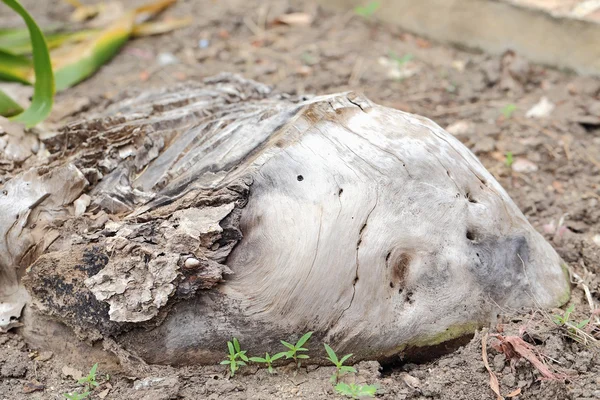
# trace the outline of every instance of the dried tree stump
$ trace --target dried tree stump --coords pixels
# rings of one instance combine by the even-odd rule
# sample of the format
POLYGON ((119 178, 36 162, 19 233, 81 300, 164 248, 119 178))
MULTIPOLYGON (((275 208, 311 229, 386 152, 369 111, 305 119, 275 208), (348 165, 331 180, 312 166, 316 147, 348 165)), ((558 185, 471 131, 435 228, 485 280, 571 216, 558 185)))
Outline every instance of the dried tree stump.
POLYGON ((16 321, 25 303, 22 332, 34 346, 82 351, 87 347, 109 358, 121 351, 149 363, 172 364, 213 363, 222 359, 226 340, 236 336, 252 354, 278 350, 280 339, 291 340, 309 330, 341 353, 353 352, 356 359, 385 359, 461 337, 490 322, 501 308, 558 306, 569 298, 569 283, 556 252, 530 225, 496 180, 460 142, 428 119, 374 104, 360 95, 348 93, 302 99, 272 93, 267 86, 226 75, 195 84, 124 95, 85 120, 40 136, 40 149, 25 162, 6 164, 0 200, 0 266, 3 327, 16 321))

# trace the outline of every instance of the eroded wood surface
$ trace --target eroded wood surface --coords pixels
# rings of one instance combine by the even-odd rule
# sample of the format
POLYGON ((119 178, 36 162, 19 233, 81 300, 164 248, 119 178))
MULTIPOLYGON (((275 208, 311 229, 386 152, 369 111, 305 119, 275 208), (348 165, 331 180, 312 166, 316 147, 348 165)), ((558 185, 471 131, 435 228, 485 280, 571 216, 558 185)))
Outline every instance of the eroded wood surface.
MULTIPOLYGON (((568 298, 568 282, 555 251, 535 231, 493 177, 460 142, 428 119, 375 105, 354 92, 299 100, 272 93, 263 85, 223 75, 200 85, 189 85, 125 96, 106 107, 97 117, 70 125, 41 139, 49 154, 44 164, 77 169, 87 180, 90 205, 82 216, 71 203, 62 203, 61 214, 20 229, 28 236, 53 224, 59 233, 50 243, 36 244, 41 250, 22 281, 33 299, 27 304, 31 322, 42 316, 69 326, 80 339, 91 343, 113 338, 120 347, 152 363, 210 363, 221 359, 225 341, 237 336, 249 350, 260 353, 309 330, 341 352, 354 352, 357 359, 385 359, 413 347, 433 345, 468 333, 492 320, 499 308, 558 305, 568 298)), ((20 277, 26 265, 3 260, 2 269, 20 277)), ((24 330, 37 343, 43 342, 44 330, 26 323, 24 330)), ((77 191, 72 203, 85 189, 66 179, 62 191, 77 191)), ((12 176, 10 182, 27 182, 27 173, 12 176)), ((20 246, 10 238, 8 246, 20 246)))

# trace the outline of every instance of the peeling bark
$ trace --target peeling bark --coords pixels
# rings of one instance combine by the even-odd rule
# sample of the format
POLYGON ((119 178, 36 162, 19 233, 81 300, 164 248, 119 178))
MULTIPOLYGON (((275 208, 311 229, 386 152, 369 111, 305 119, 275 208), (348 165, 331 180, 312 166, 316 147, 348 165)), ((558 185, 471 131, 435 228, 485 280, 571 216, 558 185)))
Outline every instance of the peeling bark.
MULTIPOLYGON (((273 351, 279 341, 310 330, 341 352, 353 352, 357 359, 384 359, 417 347, 435 345, 468 333, 491 320, 499 307, 553 306, 567 300, 569 286, 556 253, 530 225, 505 192, 468 149, 428 119, 375 105, 353 92, 298 100, 272 93, 262 84, 222 75, 206 82, 122 96, 96 115, 44 136, 41 142, 51 155, 38 162, 48 164, 62 195, 45 195, 33 171, 14 176, 5 186, 36 186, 36 196, 16 202, 21 210, 41 210, 50 201, 54 207, 46 215, 37 211, 37 229, 20 224, 16 237, 6 233, 4 246, 21 257, 1 260, 2 274, 13 271, 13 282, 26 288, 31 296, 23 333, 38 345, 55 330, 67 325, 81 341, 93 342, 110 340, 109 350, 122 358, 127 353, 151 363, 185 364, 214 362, 221 359, 225 341, 235 335, 250 352, 273 351), (34 236, 33 232, 56 231, 54 236, 34 236), (56 171, 71 171, 78 179, 69 178, 56 171), (47 328, 32 327, 42 317, 47 328), (29 242, 20 239, 23 232, 32 235, 29 242)), ((0 217, 0 233, 10 231, 13 220, 0 217)), ((45 345, 55 347, 56 338, 45 345)))

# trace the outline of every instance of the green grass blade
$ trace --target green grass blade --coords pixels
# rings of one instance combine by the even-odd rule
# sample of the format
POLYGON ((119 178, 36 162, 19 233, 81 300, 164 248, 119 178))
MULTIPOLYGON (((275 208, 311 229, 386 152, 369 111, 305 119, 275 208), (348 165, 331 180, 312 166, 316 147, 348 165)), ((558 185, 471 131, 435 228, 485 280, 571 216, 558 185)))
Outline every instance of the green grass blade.
MULTIPOLYGON (((25 27, 24 29, 0 30, 0 49, 5 51, 14 55, 25 55, 33 53, 28 31, 25 27)), ((54 49, 65 44, 79 42, 86 39, 99 32, 97 29, 86 29, 69 31, 61 30, 54 28, 44 28, 42 31, 45 37, 47 45, 50 50, 54 49)))
POLYGON ((29 77, 32 70, 32 64, 31 60, 25 57, 13 54, 0 48, 0 80, 17 82, 30 85, 29 77))
POLYGON ((101 32, 82 42, 68 49, 59 49, 64 51, 54 59, 57 65, 55 73, 56 85, 58 91, 71 87, 89 77, 114 56, 128 40, 133 27, 134 14, 128 13, 101 32))
POLYGON ((23 108, 13 100, 0 89, 0 115, 6 117, 11 117, 19 114, 23 112, 23 108))
POLYGON ((28 28, 33 48, 33 63, 35 75, 34 93, 30 107, 22 113, 12 117, 12 120, 25 123, 27 127, 33 126, 45 119, 49 114, 52 108, 54 95, 55 91, 54 80, 49 52, 42 32, 33 19, 21 5, 17 0, 1 0, 22 17, 28 28))

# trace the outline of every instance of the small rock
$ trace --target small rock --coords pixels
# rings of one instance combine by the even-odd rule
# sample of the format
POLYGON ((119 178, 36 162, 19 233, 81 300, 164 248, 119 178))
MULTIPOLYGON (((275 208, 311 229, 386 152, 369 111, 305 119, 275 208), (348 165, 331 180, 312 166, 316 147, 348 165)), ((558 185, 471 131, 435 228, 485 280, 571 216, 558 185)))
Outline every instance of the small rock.
POLYGON ((106 388, 106 389, 98 393, 98 397, 101 399, 102 399, 106 398, 110 391, 110 388, 106 388))
POLYGON ((505 365, 505 363, 506 357, 502 354, 497 354, 493 359, 494 370, 498 372, 501 372, 503 369, 505 365))
POLYGON ((501 382, 503 386, 512 387, 514 387, 516 384, 516 378, 514 374, 510 373, 504 376, 503 375, 501 382))
POLYGON ((200 266, 201 262, 197 259, 193 257, 189 257, 191 258, 187 258, 184 263, 184 267, 187 269, 194 269, 200 266))
POLYGON ((481 153, 488 153, 494 151, 496 146, 496 142, 493 138, 489 137, 483 137, 481 138, 476 140, 473 149, 474 152, 478 154, 481 153))
POLYGON ((179 384, 178 377, 176 376, 168 376, 166 377, 151 377, 145 378, 141 380, 136 380, 134 383, 134 390, 144 390, 156 388, 169 387, 173 387, 179 384))
POLYGON ((529 173, 534 172, 538 170, 538 166, 534 163, 526 159, 522 158, 517 158, 512 165, 512 170, 516 172, 523 173, 529 173))
POLYGON ((526 116, 528 118, 544 118, 550 115, 550 113, 554 110, 555 106, 552 102, 548 100, 548 98, 544 96, 531 108, 527 111, 526 116))
POLYGON ((63 375, 67 376, 68 377, 72 377, 73 379, 78 380, 82 378, 83 376, 82 372, 76 369, 72 368, 68 366, 63 366, 62 371, 63 375))
POLYGON ((597 234, 593 236, 592 241, 598 246, 600 246, 600 234, 597 234))
POLYGON ((468 120, 461 120, 454 122, 446 127, 446 131, 457 137, 466 136, 470 135, 475 133, 475 124, 468 120))
POLYGON ((157 57, 157 63, 162 66, 170 65, 179 63, 179 59, 173 54, 168 52, 162 52, 164 53, 160 53, 157 57))
POLYGON ((420 388, 421 384, 420 380, 417 378, 412 376, 407 373, 404 372, 400 374, 400 376, 404 383, 409 387, 413 389, 417 389, 420 388))
POLYGON ((82 194, 78 199, 74 201, 75 212, 75 216, 77 217, 81 216, 85 212, 91 201, 91 197, 90 196, 86 194, 82 194))

